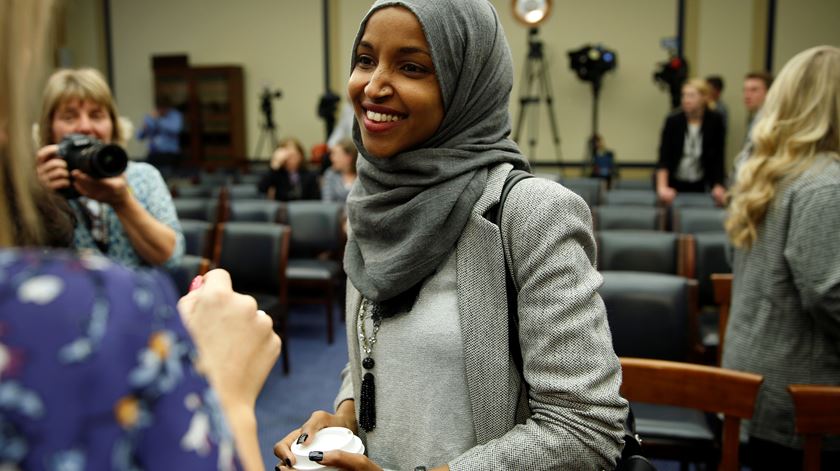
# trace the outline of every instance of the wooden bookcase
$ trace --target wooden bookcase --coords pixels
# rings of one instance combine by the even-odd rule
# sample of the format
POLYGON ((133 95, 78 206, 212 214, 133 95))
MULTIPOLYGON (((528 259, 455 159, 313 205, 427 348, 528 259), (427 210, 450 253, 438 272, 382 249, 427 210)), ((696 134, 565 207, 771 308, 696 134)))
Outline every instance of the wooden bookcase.
POLYGON ((181 138, 184 165, 202 168, 246 166, 243 69, 239 66, 188 66, 185 56, 174 56, 182 60, 173 60, 172 56, 153 57, 154 87, 155 96, 166 96, 184 116, 184 128, 181 138))

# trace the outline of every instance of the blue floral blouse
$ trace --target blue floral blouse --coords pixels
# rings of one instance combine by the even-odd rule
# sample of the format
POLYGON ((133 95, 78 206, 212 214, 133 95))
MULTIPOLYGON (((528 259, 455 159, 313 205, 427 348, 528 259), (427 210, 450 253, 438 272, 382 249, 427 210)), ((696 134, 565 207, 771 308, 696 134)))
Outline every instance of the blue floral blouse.
MULTIPOLYGON (((77 221, 74 236, 74 244, 76 248, 97 251, 118 262, 129 267, 149 266, 136 252, 115 211, 108 204, 102 204, 84 197, 71 201, 71 206, 75 213, 77 221)), ((176 234, 176 245, 172 255, 164 264, 165 269, 177 267, 185 251, 185 243, 180 223, 168 188, 159 171, 149 164, 142 162, 129 162, 125 175, 129 187, 140 204, 157 220, 172 228, 176 234)))
POLYGON ((233 440, 213 391, 195 370, 191 359, 196 352, 175 308, 176 293, 162 273, 147 271, 132 272, 98 255, 77 256, 68 252, 50 252, 11 249, 0 251, 0 469, 51 470, 219 470, 238 469, 233 440))

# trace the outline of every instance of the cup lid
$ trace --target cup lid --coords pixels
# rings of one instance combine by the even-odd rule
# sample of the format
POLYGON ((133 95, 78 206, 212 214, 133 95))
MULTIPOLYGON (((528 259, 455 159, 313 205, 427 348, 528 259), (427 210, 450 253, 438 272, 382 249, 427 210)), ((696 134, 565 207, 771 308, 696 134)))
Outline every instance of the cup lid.
POLYGON ((298 457, 308 457, 310 451, 329 451, 343 449, 353 442, 354 435, 351 430, 343 427, 327 427, 317 432, 310 444, 305 446, 296 443, 291 445, 291 451, 298 457))

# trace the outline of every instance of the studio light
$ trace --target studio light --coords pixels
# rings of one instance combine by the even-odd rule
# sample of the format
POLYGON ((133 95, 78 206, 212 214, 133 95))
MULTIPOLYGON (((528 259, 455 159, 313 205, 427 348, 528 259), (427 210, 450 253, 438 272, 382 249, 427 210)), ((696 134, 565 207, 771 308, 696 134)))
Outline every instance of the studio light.
POLYGON ((551 11, 551 0, 512 0, 512 10, 515 18, 520 22, 529 27, 534 27, 545 21, 548 17, 551 11))
POLYGON ((569 51, 570 67, 577 75, 582 80, 591 82, 600 86, 603 75, 607 72, 616 68, 616 53, 600 45, 586 45, 577 50, 569 51))

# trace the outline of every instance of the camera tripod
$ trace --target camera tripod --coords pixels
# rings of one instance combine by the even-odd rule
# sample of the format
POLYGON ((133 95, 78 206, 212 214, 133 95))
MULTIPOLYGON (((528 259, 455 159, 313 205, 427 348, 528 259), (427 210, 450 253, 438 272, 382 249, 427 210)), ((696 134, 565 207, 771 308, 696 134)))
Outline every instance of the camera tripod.
MULTIPOLYGON (((520 93, 520 108, 517 120, 516 129, 513 139, 518 143, 521 134, 522 128, 529 110, 529 105, 538 105, 544 100, 547 107, 557 161, 561 161, 560 139, 553 107, 553 99, 551 91, 548 68, 544 60, 543 49, 543 43, 537 39, 537 28, 531 28, 529 32, 529 52, 525 67, 520 93), (532 90, 536 85, 536 90, 532 92, 532 90)), ((532 107, 529 120, 530 132, 530 138, 528 142, 530 148, 529 158, 536 159, 536 149, 539 132, 539 110, 532 107)))
POLYGON ((282 91, 272 91, 266 86, 260 96, 261 103, 260 107, 264 120, 261 126, 261 131, 253 157, 260 157, 259 153, 262 149, 264 140, 268 138, 267 144, 271 145, 269 152, 269 157, 277 147, 278 141, 275 131, 276 127, 273 117, 273 99, 278 99, 282 97, 282 91))
POLYGON ((260 151, 262 150, 264 142, 271 147, 268 150, 270 156, 278 146, 278 140, 275 131, 276 128, 273 122, 269 122, 263 123, 253 156, 256 157, 260 157, 260 151))

